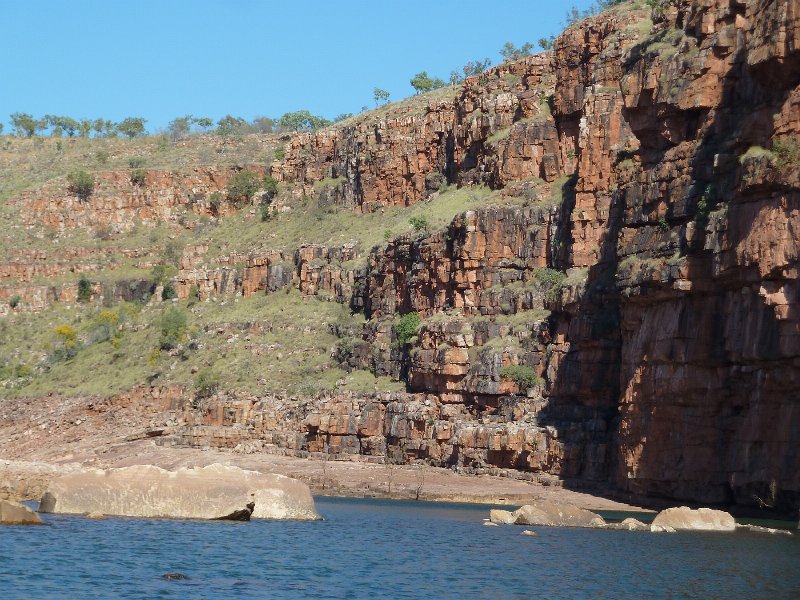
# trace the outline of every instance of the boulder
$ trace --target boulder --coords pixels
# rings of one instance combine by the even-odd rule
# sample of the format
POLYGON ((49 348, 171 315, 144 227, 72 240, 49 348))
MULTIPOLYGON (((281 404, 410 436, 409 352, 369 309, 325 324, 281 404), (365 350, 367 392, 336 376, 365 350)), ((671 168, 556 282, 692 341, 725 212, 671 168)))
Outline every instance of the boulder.
POLYGON ((514 524, 516 518, 513 512, 504 510, 492 509, 490 512, 490 522, 497 524, 514 524))
POLYGON ((159 518, 214 519, 226 518, 239 520, 253 518, 308 520, 320 519, 307 484, 282 475, 266 474, 218 464, 213 464, 205 467, 183 468, 173 471, 168 471, 155 466, 143 465, 104 470, 97 469, 64 475, 52 480, 41 501, 40 511, 73 514, 98 513, 121 516, 159 518))
POLYGON ((684 506, 670 508, 660 512, 653 521, 651 530, 656 531, 660 528, 668 531, 670 528, 676 530, 723 531, 734 531, 737 527, 734 519, 728 512, 706 508, 693 509, 684 506))
POLYGON ((634 518, 627 518, 619 523, 610 523, 606 525, 606 528, 611 529, 634 531, 649 531, 651 530, 650 526, 634 518))
POLYGON ((513 513, 515 517, 514 523, 520 525, 549 526, 590 527, 605 527, 605 521, 598 515, 590 511, 568 504, 544 500, 540 500, 533 504, 523 506, 513 513))
POLYGON ((38 514, 29 508, 17 502, 8 500, 0 500, 0 525, 25 525, 42 524, 42 521, 38 514))

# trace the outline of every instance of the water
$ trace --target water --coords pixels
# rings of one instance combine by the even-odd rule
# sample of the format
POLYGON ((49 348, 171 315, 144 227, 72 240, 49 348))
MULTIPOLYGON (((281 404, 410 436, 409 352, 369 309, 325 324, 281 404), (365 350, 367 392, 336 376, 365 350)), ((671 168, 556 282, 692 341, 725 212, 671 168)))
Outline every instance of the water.
POLYGON ((247 523, 147 520, 111 518, 99 521, 69 516, 45 515, 48 527, 0 527, 0 598, 72 599, 79 598, 393 598, 737 598, 800 598, 800 537, 749 533, 721 534, 699 533, 663 534, 559 528, 536 528, 539 537, 522 536, 523 526, 483 527, 487 508, 453 504, 430 504, 394 501, 320 498, 316 502, 325 522, 283 522, 255 521, 247 523), (178 571, 192 578, 186 581, 163 581, 161 574, 178 571))

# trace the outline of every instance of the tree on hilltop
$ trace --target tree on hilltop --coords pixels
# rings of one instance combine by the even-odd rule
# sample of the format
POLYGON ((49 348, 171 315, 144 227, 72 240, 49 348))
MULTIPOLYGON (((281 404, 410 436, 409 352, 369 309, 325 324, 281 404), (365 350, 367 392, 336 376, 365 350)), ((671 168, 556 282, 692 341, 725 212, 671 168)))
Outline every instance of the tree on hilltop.
POLYGON ((247 122, 245 119, 238 117, 234 117, 231 115, 227 115, 217 122, 217 132, 219 135, 226 136, 239 135, 246 132, 245 131, 247 127, 247 122))
POLYGON ((444 81, 438 78, 431 78, 425 70, 416 74, 410 81, 411 86, 414 88, 417 94, 427 92, 444 87, 446 85, 444 81))
POLYGON ((515 60, 530 55, 533 49, 533 45, 527 42, 518 48, 511 42, 506 42, 500 52, 500 53, 504 58, 504 60, 515 60))
POLYGON ((17 136, 32 137, 47 125, 44 121, 35 119, 33 116, 27 113, 16 112, 10 115, 12 125, 17 136))
POLYGON ((374 88, 373 97, 377 108, 380 103, 384 103, 384 104, 389 102, 390 94, 388 91, 381 88, 376 87, 374 88))
POLYGON ((145 132, 144 124, 146 123, 146 119, 139 117, 128 117, 118 124, 116 128, 119 132, 131 139, 140 135, 145 132))
POLYGON ((283 128, 296 131, 307 130, 312 130, 320 128, 330 124, 330 121, 321 117, 314 115, 307 110, 303 109, 298 111, 286 113, 278 119, 278 124, 283 128))

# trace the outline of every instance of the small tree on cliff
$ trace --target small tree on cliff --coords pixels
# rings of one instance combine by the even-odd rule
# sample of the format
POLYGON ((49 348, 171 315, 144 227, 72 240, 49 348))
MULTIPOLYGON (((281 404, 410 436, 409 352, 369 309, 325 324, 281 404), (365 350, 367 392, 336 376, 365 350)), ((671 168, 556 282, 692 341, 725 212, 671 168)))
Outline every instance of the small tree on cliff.
POLYGON ((415 94, 423 93, 444 87, 446 85, 445 82, 438 78, 431 78, 425 70, 416 74, 410 81, 411 86, 415 89, 415 94))
POLYGON ((388 91, 381 88, 376 87, 374 88, 373 97, 377 108, 380 103, 388 103, 390 97, 390 93, 388 91))

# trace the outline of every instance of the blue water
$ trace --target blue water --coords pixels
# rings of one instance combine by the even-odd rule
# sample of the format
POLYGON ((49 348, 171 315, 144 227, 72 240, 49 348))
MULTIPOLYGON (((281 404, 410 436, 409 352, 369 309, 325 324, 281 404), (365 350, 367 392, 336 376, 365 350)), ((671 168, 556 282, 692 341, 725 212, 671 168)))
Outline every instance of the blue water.
POLYGON ((285 522, 255 521, 245 523, 122 519, 91 520, 79 517, 46 515, 47 527, 0 527, 0 599, 153 598, 494 598, 735 598, 800 598, 800 537, 751 533, 719 534, 696 533, 664 534, 560 528, 536 528, 539 537, 522 536, 523 526, 483 527, 486 508, 452 504, 432 504, 396 501, 317 498, 317 506, 325 522, 285 522), (161 578, 166 572, 181 572, 192 579, 172 582, 161 578))

